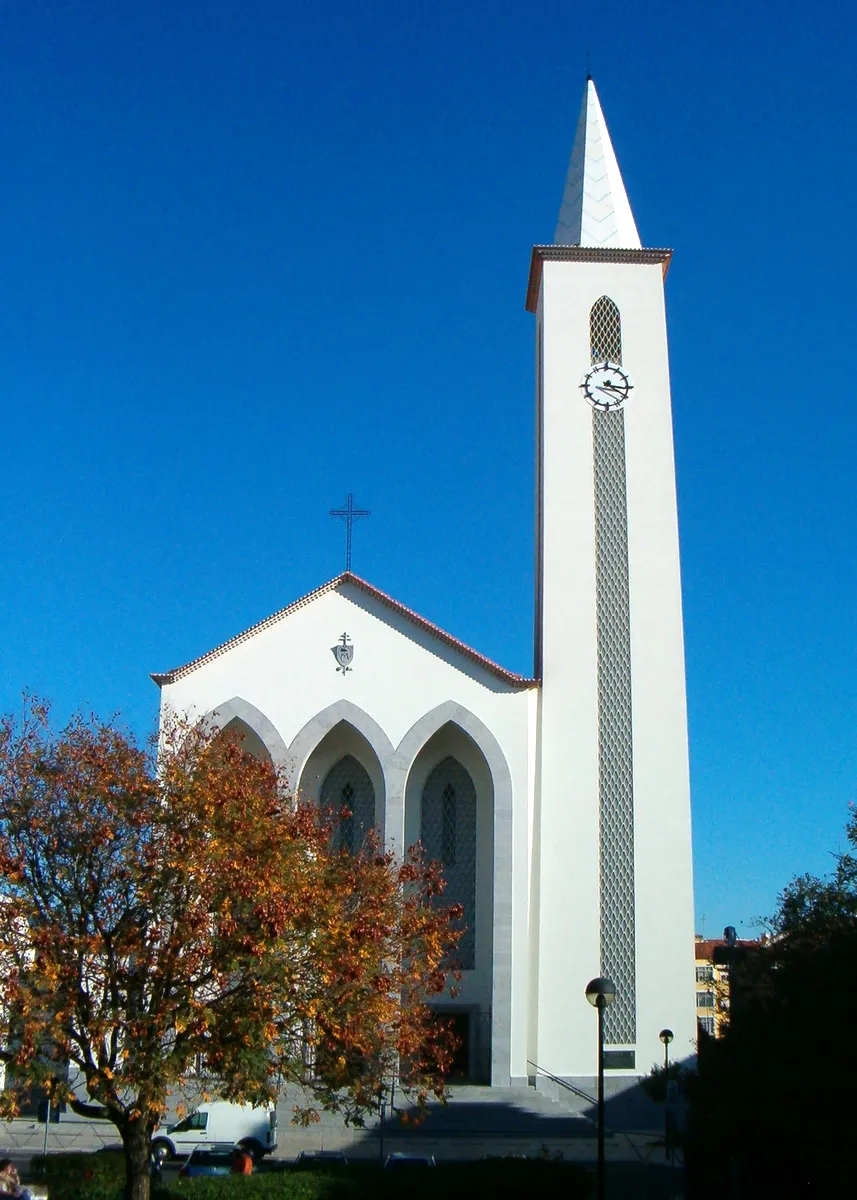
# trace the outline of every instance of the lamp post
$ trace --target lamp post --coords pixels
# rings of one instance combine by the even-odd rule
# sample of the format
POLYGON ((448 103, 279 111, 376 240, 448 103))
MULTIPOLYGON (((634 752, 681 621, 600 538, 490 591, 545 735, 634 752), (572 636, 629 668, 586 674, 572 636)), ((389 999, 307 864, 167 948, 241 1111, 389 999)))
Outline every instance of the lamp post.
POLYGON ((663 1028, 659 1034, 659 1039, 664 1046, 664 1065, 665 1077, 668 1072, 669 1064, 669 1044, 673 1041, 674 1037, 673 1031, 668 1028, 663 1028))
POLYGON ((665 1155, 667 1162, 671 1161, 669 1100, 670 1096, 669 1075, 669 1046, 674 1038, 673 1030, 664 1027, 659 1034, 659 1039, 664 1047, 664 1072, 665 1094, 665 1155))
POLYGON ((597 1075, 597 1126, 598 1132, 597 1155, 596 1200, 604 1200, 605 1192, 604 1127, 604 1031, 603 1024, 604 1010, 615 1000, 616 990, 614 983, 609 978, 597 977, 589 982, 585 990, 586 1000, 596 1008, 598 1016, 597 1029, 598 1044, 597 1075))

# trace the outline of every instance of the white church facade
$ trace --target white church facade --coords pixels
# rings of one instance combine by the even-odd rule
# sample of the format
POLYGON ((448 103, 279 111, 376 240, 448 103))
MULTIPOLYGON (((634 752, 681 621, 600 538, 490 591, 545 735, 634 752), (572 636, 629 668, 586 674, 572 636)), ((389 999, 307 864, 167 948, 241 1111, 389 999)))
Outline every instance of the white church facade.
POLYGON ((429 856, 443 862, 450 898, 463 903, 468 929, 460 948, 464 968, 459 994, 440 1007, 453 1013, 462 1042, 459 1070, 467 1077, 503 1087, 546 1076, 585 1081, 596 1073, 595 1015, 583 995, 592 976, 610 976, 618 993, 605 1021, 607 1072, 628 1082, 662 1058, 658 1031, 670 1026, 679 1058, 692 1054, 696 1038, 690 812, 681 599, 671 411, 663 285, 671 251, 642 248, 592 80, 586 86, 555 242, 533 250, 527 298, 536 325, 537 579, 534 679, 509 672, 351 573, 343 574, 189 664, 157 676, 163 708, 239 726, 247 748, 284 767, 302 796, 353 812, 337 833, 343 844, 354 845, 369 824, 399 850, 421 839, 429 856))

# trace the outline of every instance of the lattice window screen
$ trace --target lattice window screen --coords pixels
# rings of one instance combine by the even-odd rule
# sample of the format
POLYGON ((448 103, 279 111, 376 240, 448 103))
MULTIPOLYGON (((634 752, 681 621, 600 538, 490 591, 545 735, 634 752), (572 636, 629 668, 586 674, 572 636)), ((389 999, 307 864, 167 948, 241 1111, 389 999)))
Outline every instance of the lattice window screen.
POLYGON ((421 839, 427 858, 441 862, 447 885, 441 904, 460 903, 464 911, 463 925, 465 930, 457 946, 457 954, 463 968, 470 970, 475 968, 476 869, 476 824, 477 808, 475 787, 468 773, 456 759, 448 757, 432 771, 425 785, 422 796, 421 839))
POLYGON ((608 296, 602 296, 592 307, 590 314, 590 343, 591 359, 593 363, 609 361, 618 365, 622 364, 622 350, 621 321, 618 307, 608 296))
POLYGON ((321 791, 322 808, 332 810, 335 823, 334 836, 336 848, 353 853, 361 848, 366 835, 375 823, 375 793, 370 777, 360 763, 353 756, 347 755, 332 767, 325 779, 321 791))
POLYGON ((456 859, 457 807, 457 797, 454 789, 451 784, 447 784, 442 794, 442 859, 446 867, 454 867, 456 859))
MULTIPOLYGON (((605 1038, 610 1044, 633 1044, 636 1040, 635 903, 633 762, 631 693, 630 610, 624 410, 592 412, 595 507, 597 660, 598 688, 601 972, 616 984, 616 1001, 605 1013, 605 1038)), ((618 307, 604 295, 592 307, 590 315, 591 361, 622 363, 621 323, 618 307)))
POLYGON ((339 837, 340 848, 344 849, 353 854, 354 848, 354 809, 355 795, 353 786, 349 781, 341 790, 340 802, 339 837))

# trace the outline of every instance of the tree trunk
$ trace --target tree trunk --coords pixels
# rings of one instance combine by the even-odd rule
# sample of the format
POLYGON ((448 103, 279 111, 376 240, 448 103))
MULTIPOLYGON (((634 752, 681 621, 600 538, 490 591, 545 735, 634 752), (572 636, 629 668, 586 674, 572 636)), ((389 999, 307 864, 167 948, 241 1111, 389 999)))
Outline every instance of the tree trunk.
POLYGON ((126 1163, 126 1177, 125 1200, 149 1200, 150 1194, 151 1134, 142 1118, 128 1120, 120 1127, 126 1163))

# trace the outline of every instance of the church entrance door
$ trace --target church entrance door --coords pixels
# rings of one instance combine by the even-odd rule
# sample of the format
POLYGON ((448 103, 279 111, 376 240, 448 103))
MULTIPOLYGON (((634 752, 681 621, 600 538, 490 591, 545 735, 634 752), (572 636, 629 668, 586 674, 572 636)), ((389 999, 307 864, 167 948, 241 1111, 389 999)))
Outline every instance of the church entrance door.
POLYGON ((471 1040, 470 1034, 471 1020, 471 1012, 449 1013, 444 1018, 444 1022, 457 1043, 453 1053, 448 1078, 457 1082, 461 1082, 470 1078, 470 1062, 471 1040))
POLYGON ((449 1008, 437 1010, 437 1014, 456 1042, 447 1078, 450 1083, 486 1083, 490 1081, 489 1019, 482 1018, 476 1009, 449 1008))

